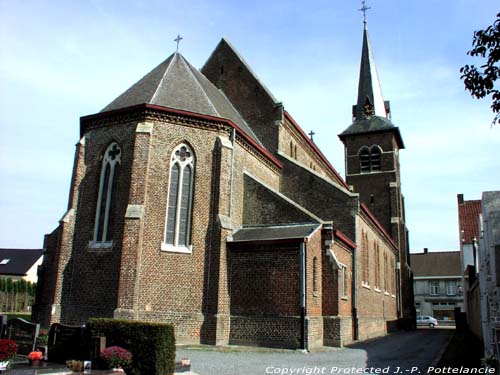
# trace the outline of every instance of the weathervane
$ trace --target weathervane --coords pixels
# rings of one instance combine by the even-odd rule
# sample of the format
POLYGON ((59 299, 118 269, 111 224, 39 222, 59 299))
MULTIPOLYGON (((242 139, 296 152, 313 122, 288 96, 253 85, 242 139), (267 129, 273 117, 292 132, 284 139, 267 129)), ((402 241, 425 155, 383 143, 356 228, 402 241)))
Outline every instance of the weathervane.
POLYGON ((366 0, 362 0, 362 7, 359 9, 358 10, 363 12, 363 22, 366 26, 366 11, 370 9, 371 9, 371 7, 367 7, 366 4, 366 0))
POLYGON ((180 35, 179 33, 176 39, 173 40, 177 43, 176 52, 178 52, 179 46, 179 42, 183 39, 180 35))

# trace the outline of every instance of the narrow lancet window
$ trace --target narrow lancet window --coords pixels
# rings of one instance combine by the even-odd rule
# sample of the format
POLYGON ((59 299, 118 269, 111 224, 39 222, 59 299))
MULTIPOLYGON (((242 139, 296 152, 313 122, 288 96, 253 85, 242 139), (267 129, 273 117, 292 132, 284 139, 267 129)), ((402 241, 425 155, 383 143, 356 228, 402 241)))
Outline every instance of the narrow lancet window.
POLYGON ((98 197, 95 221, 93 243, 111 243, 113 236, 112 230, 114 221, 115 211, 116 192, 120 165, 121 161, 121 150, 117 143, 114 142, 109 145, 104 154, 102 163, 98 197))
POLYGON ((191 219, 194 171, 194 155, 190 148, 185 144, 181 144, 175 148, 170 160, 170 177, 168 187, 168 204, 167 208, 165 229, 164 242, 162 249, 166 250, 184 252, 190 252, 191 238, 191 219))

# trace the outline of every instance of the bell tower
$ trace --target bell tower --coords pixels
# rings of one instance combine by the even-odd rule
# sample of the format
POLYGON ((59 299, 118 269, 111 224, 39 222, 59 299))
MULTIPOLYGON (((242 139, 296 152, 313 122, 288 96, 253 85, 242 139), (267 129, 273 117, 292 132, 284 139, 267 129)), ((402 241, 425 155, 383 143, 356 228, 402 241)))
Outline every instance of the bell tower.
POLYGON ((404 198, 401 191, 399 152, 405 148, 399 129, 391 122, 390 105, 389 101, 384 101, 365 20, 364 27, 357 102, 352 109, 353 121, 351 125, 338 136, 345 146, 345 165, 346 181, 351 187, 353 192, 358 193, 361 201, 367 205, 383 227, 399 248, 398 273, 400 288, 400 317, 413 317, 413 289, 409 255, 408 234, 405 221, 404 198))

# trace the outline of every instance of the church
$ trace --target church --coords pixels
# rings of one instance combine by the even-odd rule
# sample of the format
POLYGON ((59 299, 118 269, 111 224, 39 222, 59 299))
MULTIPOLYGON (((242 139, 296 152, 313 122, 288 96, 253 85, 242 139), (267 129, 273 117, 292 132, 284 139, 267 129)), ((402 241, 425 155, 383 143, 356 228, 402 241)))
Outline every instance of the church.
POLYGON ((339 346, 384 334, 414 321, 412 281, 398 152, 405 147, 399 128, 392 123, 389 102, 383 99, 365 23, 363 38, 357 103, 352 107, 353 123, 339 126, 340 138, 345 147, 346 177, 342 178, 320 150, 261 81, 227 39, 221 40, 200 71, 179 52, 175 52, 98 113, 81 117, 67 211, 54 231, 45 236, 43 265, 39 268, 39 282, 32 318, 46 327, 53 323, 84 324, 90 316, 173 323, 178 343, 225 345, 231 344, 310 349, 322 346, 339 346))

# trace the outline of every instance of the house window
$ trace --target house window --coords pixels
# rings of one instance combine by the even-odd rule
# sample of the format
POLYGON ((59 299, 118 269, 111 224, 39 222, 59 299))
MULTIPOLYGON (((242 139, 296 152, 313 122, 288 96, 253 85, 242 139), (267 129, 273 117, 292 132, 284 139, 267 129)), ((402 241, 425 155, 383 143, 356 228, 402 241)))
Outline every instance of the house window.
POLYGON ((446 288, 448 297, 449 296, 455 296, 457 293, 457 286, 455 281, 447 281, 446 288))
POLYGON ((363 259, 363 263, 364 263, 362 268, 363 270, 363 279, 366 285, 369 285, 369 253, 368 240, 367 233, 363 231, 362 230, 361 241, 361 248, 363 259))
POLYGON ((4 265, 9 263, 10 261, 10 259, 3 259, 0 261, 0 265, 4 265))
POLYGON ((347 268, 345 265, 341 265, 340 269, 339 270, 339 284, 340 282, 339 288, 341 295, 342 298, 346 299, 347 297, 347 268))
POLYGON ((432 295, 439 295, 439 282, 437 281, 431 281, 429 285, 429 294, 432 295))
POLYGON ((115 211, 116 191, 121 161, 121 150, 117 143, 113 142, 108 147, 103 155, 96 212, 94 231, 93 242, 97 244, 105 244, 110 245, 112 242, 112 232, 111 230, 114 218, 115 211))
POLYGON ((194 155, 190 148, 185 144, 181 144, 175 148, 171 156, 170 163, 170 177, 168 187, 168 191, 166 221, 164 237, 163 250, 182 252, 191 252, 191 218, 193 189, 194 167, 194 155))
POLYGON ((381 265, 380 264, 380 254, 379 243, 376 241, 374 241, 374 245, 375 263, 375 287, 381 288, 380 269, 381 265))
POLYGON ((360 169, 361 173, 367 173, 376 171, 380 171, 381 167, 381 157, 382 151, 380 147, 374 144, 371 148, 365 147, 361 148, 358 154, 360 159, 360 169))

